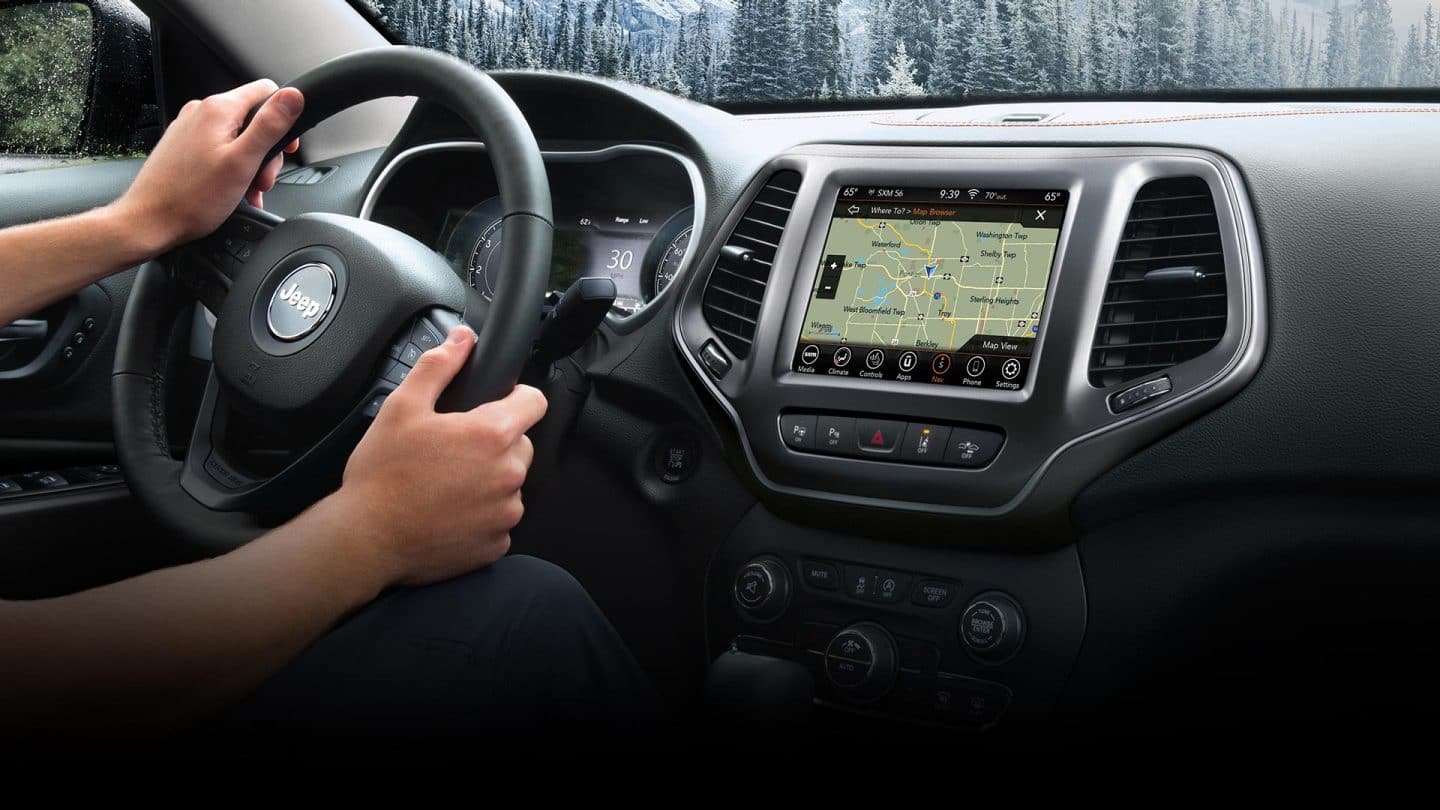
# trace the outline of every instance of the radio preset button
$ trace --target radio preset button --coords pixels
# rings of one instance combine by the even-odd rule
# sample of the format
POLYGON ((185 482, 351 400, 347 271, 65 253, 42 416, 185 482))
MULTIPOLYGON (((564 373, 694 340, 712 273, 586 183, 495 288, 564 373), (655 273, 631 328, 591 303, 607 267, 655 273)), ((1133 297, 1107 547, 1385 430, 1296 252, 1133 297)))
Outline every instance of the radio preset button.
POLYGON ((906 423, 889 420, 867 419, 856 419, 856 436, 860 451, 869 454, 889 454, 895 451, 900 435, 905 431, 906 423))

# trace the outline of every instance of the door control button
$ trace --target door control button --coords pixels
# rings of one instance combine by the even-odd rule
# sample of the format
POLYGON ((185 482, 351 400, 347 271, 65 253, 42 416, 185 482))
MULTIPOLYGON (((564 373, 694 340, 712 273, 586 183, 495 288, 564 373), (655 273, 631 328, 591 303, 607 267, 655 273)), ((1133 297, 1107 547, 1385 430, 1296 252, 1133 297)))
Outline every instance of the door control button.
POLYGON ((780 427, 782 439, 787 446, 798 450, 810 450, 815 448, 815 436, 817 417, 812 414, 785 414, 780 417, 780 427))
POLYGON ((905 423, 897 421, 861 418, 856 420, 856 437, 859 449, 865 454, 888 454, 893 453, 905 428, 905 423))

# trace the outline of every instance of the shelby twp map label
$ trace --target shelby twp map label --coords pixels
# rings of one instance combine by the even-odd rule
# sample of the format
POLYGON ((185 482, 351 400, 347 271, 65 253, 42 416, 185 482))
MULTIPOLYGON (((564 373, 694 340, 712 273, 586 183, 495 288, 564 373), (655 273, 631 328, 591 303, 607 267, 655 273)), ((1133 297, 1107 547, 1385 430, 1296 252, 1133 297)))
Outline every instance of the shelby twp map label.
POLYGON ((852 186, 841 189, 792 365, 795 372, 1016 391, 1027 382, 1032 349, 1042 327, 1041 317, 1069 192, 1061 190, 1018 190, 852 186))

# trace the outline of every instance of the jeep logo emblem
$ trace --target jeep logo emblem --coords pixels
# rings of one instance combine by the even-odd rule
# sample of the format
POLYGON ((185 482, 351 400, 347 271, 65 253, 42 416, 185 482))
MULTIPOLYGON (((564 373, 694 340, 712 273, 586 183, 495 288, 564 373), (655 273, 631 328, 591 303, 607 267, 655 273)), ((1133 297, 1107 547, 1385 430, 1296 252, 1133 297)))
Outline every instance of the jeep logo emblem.
POLYGON ((332 269, 326 264, 316 262, 302 265, 285 277, 277 287, 268 306, 267 321, 271 334, 283 341, 294 341, 312 332, 321 324, 334 302, 337 279, 332 269))

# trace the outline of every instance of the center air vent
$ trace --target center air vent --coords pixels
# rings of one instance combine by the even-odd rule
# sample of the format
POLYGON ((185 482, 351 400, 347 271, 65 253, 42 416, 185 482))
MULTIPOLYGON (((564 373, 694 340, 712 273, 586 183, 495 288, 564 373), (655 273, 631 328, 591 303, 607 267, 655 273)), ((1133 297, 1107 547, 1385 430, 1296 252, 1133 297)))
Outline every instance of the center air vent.
POLYGON ((801 183, 801 174, 787 170, 775 173, 752 201, 730 235, 710 275, 703 299, 703 311, 706 322, 737 358, 747 358, 751 351, 763 297, 770 275, 779 243, 801 183))
POLYGON ((1159 179, 1146 184, 1136 195, 1119 243, 1102 304, 1088 376, 1092 384, 1104 388, 1149 374, 1197 357, 1215 347, 1225 332, 1227 307, 1224 259, 1214 201, 1208 185, 1198 177, 1159 179))

